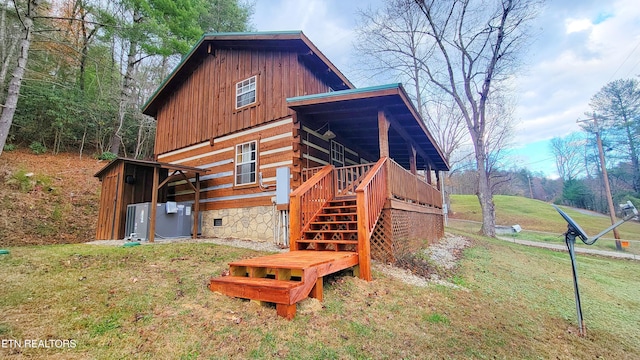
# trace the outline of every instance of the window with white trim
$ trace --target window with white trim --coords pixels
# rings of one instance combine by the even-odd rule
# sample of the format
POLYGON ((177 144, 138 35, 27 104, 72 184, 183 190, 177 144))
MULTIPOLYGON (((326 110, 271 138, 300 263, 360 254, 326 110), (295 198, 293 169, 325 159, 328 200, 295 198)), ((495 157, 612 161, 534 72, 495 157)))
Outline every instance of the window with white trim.
POLYGON ((341 144, 332 140, 331 141, 331 156, 332 164, 338 166, 344 166, 344 146, 341 144))
POLYGON ((257 154, 257 141, 252 141, 246 143, 240 144, 236 146, 235 171, 235 185, 239 185, 256 184, 257 154))
POLYGON ((245 80, 241 81, 236 84, 236 109, 238 109, 256 102, 256 76, 253 76, 245 80))

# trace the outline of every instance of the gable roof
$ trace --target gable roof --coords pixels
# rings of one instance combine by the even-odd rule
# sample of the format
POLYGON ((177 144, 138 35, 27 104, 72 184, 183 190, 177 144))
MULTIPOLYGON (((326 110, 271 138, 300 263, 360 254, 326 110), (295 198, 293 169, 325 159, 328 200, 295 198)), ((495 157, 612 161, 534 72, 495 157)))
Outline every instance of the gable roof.
POLYGON ((201 62, 201 59, 211 51, 217 48, 252 49, 276 49, 280 50, 285 49, 298 52, 303 58, 303 63, 312 70, 317 70, 328 84, 337 90, 351 89, 356 88, 346 77, 301 31, 278 31, 276 32, 246 32, 212 33, 205 34, 182 60, 169 76, 165 79, 154 93, 143 106, 142 111, 145 115, 155 116, 163 99, 188 77, 201 62))
POLYGON ((322 122, 327 122, 334 131, 357 144, 371 154, 379 153, 377 116, 379 110, 383 110, 391 124, 389 135, 390 157, 406 168, 409 168, 409 153, 406 146, 406 140, 410 139, 415 146, 418 153, 423 159, 417 163, 420 168, 428 165, 422 161, 430 161, 435 170, 448 171, 449 166, 441 150, 426 126, 403 87, 401 83, 338 91, 288 98, 287 103, 288 107, 300 113, 311 115, 322 122))

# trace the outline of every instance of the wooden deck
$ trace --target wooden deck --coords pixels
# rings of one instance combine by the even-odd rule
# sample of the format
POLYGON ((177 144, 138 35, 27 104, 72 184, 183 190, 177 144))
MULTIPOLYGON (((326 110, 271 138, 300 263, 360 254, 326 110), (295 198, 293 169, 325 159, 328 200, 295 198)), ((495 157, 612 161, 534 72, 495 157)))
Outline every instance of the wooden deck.
MULTIPOLYGON (((336 169, 330 165, 317 170, 309 171, 308 179, 290 194, 290 252, 230 262, 230 275, 212 279, 210 283, 210 289, 231 296, 275 303, 278 314, 288 319, 294 318, 296 311, 296 303, 310 296, 322 300, 323 276, 355 266, 354 274, 367 281, 371 281, 371 239, 378 224, 382 224, 374 235, 380 237, 393 230, 388 222, 381 222, 384 207, 390 200, 406 201, 414 206, 437 206, 441 198, 438 191, 384 156, 376 164, 366 164, 336 169), (404 185, 391 185, 390 178, 404 185)), ((384 239, 377 244, 391 244, 384 239)))
POLYGON ((358 254, 354 252, 322 251, 310 250, 306 251, 295 251, 241 260, 230 263, 230 275, 211 279, 209 287, 211 291, 223 293, 230 296, 255 300, 276 303, 277 314, 291 320, 296 314, 296 303, 310 296, 322 301, 323 295, 323 277, 330 274, 358 265, 358 254))

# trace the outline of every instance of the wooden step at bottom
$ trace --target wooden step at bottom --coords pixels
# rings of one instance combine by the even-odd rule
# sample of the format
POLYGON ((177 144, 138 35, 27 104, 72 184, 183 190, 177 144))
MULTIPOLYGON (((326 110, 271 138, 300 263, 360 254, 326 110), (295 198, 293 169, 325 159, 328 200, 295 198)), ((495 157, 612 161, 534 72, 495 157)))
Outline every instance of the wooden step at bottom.
POLYGON ((291 304, 291 296, 292 290, 298 287, 304 286, 304 283, 297 281, 291 281, 277 280, 266 278, 258 278, 234 276, 224 276, 211 279, 209 287, 211 291, 222 293, 229 296, 275 303, 286 304, 291 304))

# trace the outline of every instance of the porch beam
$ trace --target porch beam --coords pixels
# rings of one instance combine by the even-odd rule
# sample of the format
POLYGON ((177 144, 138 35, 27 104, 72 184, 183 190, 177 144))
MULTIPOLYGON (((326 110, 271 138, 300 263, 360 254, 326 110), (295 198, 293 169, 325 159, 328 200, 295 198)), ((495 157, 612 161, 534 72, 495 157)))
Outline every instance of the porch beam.
POLYGON ((416 153, 420 155, 423 159, 427 160, 431 158, 427 154, 423 149, 416 145, 411 136, 406 130, 406 129, 399 125, 398 121, 389 121, 390 125, 393 129, 396 132, 409 144, 416 149, 416 153))

